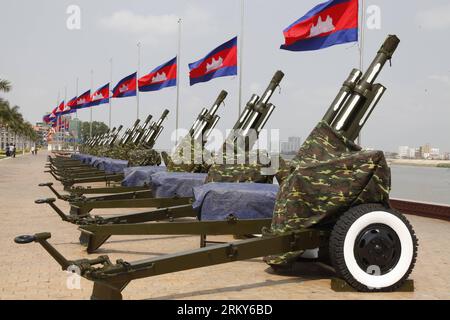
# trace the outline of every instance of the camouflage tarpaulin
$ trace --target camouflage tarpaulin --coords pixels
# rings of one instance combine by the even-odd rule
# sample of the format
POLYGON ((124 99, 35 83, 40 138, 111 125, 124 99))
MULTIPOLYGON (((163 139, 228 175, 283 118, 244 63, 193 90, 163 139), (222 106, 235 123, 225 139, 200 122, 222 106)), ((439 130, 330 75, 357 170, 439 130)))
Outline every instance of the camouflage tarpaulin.
MULTIPOLYGON (((231 156, 224 151, 221 155, 217 155, 213 164, 209 169, 206 183, 215 182, 243 183, 247 182, 264 183, 273 183, 273 175, 265 175, 262 169, 270 167, 270 162, 266 153, 262 151, 254 151, 245 153, 244 151, 238 152, 235 151, 231 156), (261 160, 264 156, 266 164, 261 164, 261 160), (245 155, 245 159, 241 158, 241 155, 245 155)), ((228 150, 233 150, 232 148, 228 150)))
MULTIPOLYGON (((276 200, 272 224, 270 232, 276 234, 280 234, 302 228, 312 227, 320 223, 334 220, 351 207, 365 203, 383 203, 388 205, 390 186, 390 171, 382 151, 362 151, 361 148, 334 130, 324 122, 320 122, 300 149, 297 155, 290 164, 290 172, 285 176, 276 200)), ((296 259, 301 252, 292 252, 279 256, 272 256, 265 259, 269 264, 286 264, 296 259)))
POLYGON ((129 153, 136 149, 136 146, 132 144, 129 144, 125 145, 117 145, 112 148, 107 152, 107 156, 114 159, 125 160, 129 160, 129 153))
POLYGON ((137 166, 159 166, 161 163, 161 156, 156 150, 150 149, 136 149, 138 150, 133 150, 128 153, 128 159, 130 166, 136 167, 137 166))
POLYGON ((182 139, 171 156, 164 152, 162 155, 167 168, 168 172, 187 172, 198 173, 202 172, 203 165, 203 148, 202 143, 196 142, 192 138, 191 136, 187 136, 182 139))

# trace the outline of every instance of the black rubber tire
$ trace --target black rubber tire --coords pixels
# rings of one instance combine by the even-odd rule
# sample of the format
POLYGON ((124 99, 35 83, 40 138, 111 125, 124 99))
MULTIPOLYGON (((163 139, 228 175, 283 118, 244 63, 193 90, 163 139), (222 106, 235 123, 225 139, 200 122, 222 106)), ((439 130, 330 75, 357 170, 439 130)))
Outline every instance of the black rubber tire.
POLYGON ((411 225, 404 215, 394 209, 388 208, 380 204, 363 204, 350 209, 341 216, 336 223, 332 231, 329 242, 330 256, 331 262, 336 272, 337 276, 343 279, 352 287, 358 291, 365 292, 389 292, 394 291, 403 285, 412 271, 414 267, 417 257, 418 240, 411 225), (366 214, 374 211, 382 211, 390 213, 400 219, 408 229, 412 239, 413 249, 412 259, 409 267, 407 271, 400 280, 390 286, 378 289, 370 288, 356 280, 352 275, 347 267, 344 257, 344 243, 347 233, 354 222, 366 214))

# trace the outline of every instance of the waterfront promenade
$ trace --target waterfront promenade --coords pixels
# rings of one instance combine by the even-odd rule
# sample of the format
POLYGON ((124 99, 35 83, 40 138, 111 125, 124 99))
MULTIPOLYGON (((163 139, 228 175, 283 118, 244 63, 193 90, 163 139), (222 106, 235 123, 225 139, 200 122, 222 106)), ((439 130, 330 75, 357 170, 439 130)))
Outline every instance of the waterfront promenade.
MULTIPOLYGON (((412 293, 384 293, 374 294, 352 293, 335 293, 330 288, 330 279, 333 275, 332 271, 318 264, 298 265, 294 275, 284 276, 274 275, 261 259, 256 259, 181 272, 133 281, 123 292, 124 299, 313 299, 450 299, 450 223, 420 217, 408 216, 416 230, 419 240, 419 257, 412 277, 415 281, 416 291, 412 293)), ((78 243, 79 233, 75 226, 64 222, 46 205, 40 206, 33 203, 36 198, 52 197, 49 190, 36 186, 42 182, 53 181, 47 173, 43 173, 46 156, 46 152, 41 152, 36 156, 27 155, 0 161, 0 246, 2 253, 2 262, 0 266, 0 299, 89 299, 92 287, 92 283, 82 278, 80 290, 68 290, 66 286, 67 275, 39 245, 33 244, 19 246, 12 241, 16 235, 48 231, 52 233, 51 242, 69 259, 89 258, 95 257, 86 254, 78 243)), ((113 237, 98 254, 108 254, 113 262, 120 258, 131 261, 178 251, 196 248, 199 243, 198 237, 142 236, 113 237)), ((67 205, 58 200, 58 205, 67 210, 67 205)), ((62 189, 60 184, 55 184, 58 189, 62 189)))

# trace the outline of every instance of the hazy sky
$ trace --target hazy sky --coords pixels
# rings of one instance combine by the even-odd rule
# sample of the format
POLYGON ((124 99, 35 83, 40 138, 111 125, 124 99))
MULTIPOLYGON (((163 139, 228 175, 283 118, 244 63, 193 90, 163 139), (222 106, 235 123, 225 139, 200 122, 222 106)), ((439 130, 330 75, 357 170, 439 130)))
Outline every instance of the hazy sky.
MULTIPOLYGON (((137 64, 137 42, 142 42, 141 72, 145 73, 177 55, 177 17, 183 18, 180 126, 189 127, 202 107, 209 107, 222 88, 229 92, 218 128, 230 128, 237 119, 237 77, 227 77, 188 87, 188 63, 198 60, 213 48, 238 34, 240 19, 240 0, 221 1, 215 0, 177 1, 132 0, 122 1, 48 0, 30 1, 18 0, 10 1, 0 0, 0 78, 11 80, 14 90, 5 96, 13 104, 19 105, 26 119, 32 122, 40 121, 42 115, 55 107, 59 91, 62 100, 66 86, 68 100, 75 95, 76 77, 79 77, 79 94, 90 88, 90 70, 94 69, 94 87, 98 88, 110 80, 110 57, 114 60, 113 85, 123 77, 135 71, 137 64), (67 30, 67 7, 73 4, 81 7, 81 30, 67 30)), ((371 60, 387 34, 397 34, 402 41, 392 61, 393 68, 386 67, 378 79, 388 90, 363 131, 363 146, 396 151, 399 145, 417 146, 428 142, 450 152, 450 4, 446 0, 416 1, 397 1, 366 1, 366 6, 375 5, 381 7, 381 30, 366 30, 365 53, 366 66, 371 60)), ((346 44, 311 52, 295 52, 283 51, 278 48, 283 42, 282 30, 322 0, 282 0, 276 1, 246 0, 243 95, 243 101, 247 100, 253 92, 261 94, 274 72, 279 69, 286 73, 280 94, 276 93, 272 99, 277 108, 266 128, 280 128, 282 140, 293 135, 305 138, 327 109, 351 69, 359 64, 357 44, 346 44)), ((151 112, 157 118, 166 107, 172 111, 158 148, 170 146, 169 133, 175 128, 175 110, 176 90, 172 88, 157 92, 141 94, 141 119, 151 112)), ((136 98, 113 100, 113 125, 123 124, 129 126, 136 118, 136 98)), ((108 105, 94 108, 93 119, 108 122, 108 105)), ((83 110, 78 113, 82 120, 89 120, 89 110, 83 110)))

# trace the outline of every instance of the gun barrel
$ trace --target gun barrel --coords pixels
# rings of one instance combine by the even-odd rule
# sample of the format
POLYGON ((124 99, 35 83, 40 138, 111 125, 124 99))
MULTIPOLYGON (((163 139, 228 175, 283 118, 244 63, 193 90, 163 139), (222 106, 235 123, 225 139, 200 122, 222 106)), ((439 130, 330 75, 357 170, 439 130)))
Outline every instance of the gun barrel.
POLYGON ((119 136, 121 129, 122 131, 123 126, 121 125, 120 124, 119 129, 118 127, 116 131, 112 136, 110 140, 109 140, 107 144, 108 146, 112 146, 115 142, 116 141, 118 136, 119 136))
POLYGON ((156 125, 158 126, 162 126, 161 125, 165 120, 168 116, 170 112, 168 109, 165 109, 163 113, 158 121, 156 125))
POLYGON ((144 135, 147 128, 150 123, 150 122, 153 117, 152 115, 149 115, 144 123, 141 127, 137 129, 132 140, 132 142, 134 145, 138 145, 144 135))
POLYGON ((385 92, 386 88, 380 84, 374 84, 374 85, 362 108, 358 112, 348 128, 345 133, 346 137, 353 142, 358 136, 361 130, 367 121, 369 117, 378 103, 385 92))
POLYGON ((370 84, 373 84, 375 80, 381 71, 386 62, 391 59, 399 44, 401 40, 395 35, 389 35, 384 42, 378 52, 376 56, 369 67, 368 70, 363 76, 361 80, 361 84, 364 84, 366 82, 370 84))
POLYGON ((194 131, 192 136, 195 140, 199 139, 203 139, 202 143, 206 143, 207 135, 212 131, 212 127, 216 125, 220 118, 216 116, 218 109, 225 99, 228 94, 225 90, 222 90, 211 108, 208 112, 200 117, 199 122, 194 131))
POLYGON ((257 134, 259 134, 265 125, 275 109, 276 107, 272 104, 270 102, 267 106, 268 109, 266 113, 260 122, 259 126, 256 129, 257 134))
POLYGON ((234 124, 233 130, 237 130, 241 129, 243 125, 247 120, 252 111, 256 105, 260 98, 257 94, 253 94, 250 99, 247 103, 246 106, 243 111, 235 125, 234 124))
POLYGON ((99 135, 97 135, 97 145, 102 146, 106 143, 111 136, 113 132, 112 131, 108 129, 107 132, 99 135))
POLYGON ((108 139, 106 144, 109 144, 114 137, 116 135, 117 135, 119 130, 116 131, 116 127, 113 128, 113 129, 108 132, 108 139))
POLYGON ((189 133, 190 136, 193 136, 200 124, 202 120, 206 115, 208 112, 209 111, 205 108, 203 108, 200 113, 196 120, 195 121, 190 130, 189 133))
POLYGON ((218 121, 220 120, 220 116, 216 115, 213 118, 213 120, 211 126, 209 127, 204 135, 204 138, 205 142, 206 142, 212 132, 217 125, 218 121))
POLYGON ((214 102, 213 106, 210 111, 209 114, 211 117, 214 117, 217 112, 217 111, 220 106, 224 101, 226 98, 228 94, 228 92, 224 90, 222 90, 219 95, 215 102, 214 102))
POLYGON ((256 106, 248 117, 246 122, 244 124, 242 129, 243 131, 243 135, 247 135, 250 129, 257 129, 262 130, 262 125, 261 127, 262 122, 267 123, 267 115, 269 110, 268 107, 268 102, 272 96, 275 90, 279 85, 285 74, 281 71, 277 71, 273 77, 267 88, 261 97, 256 106))
POLYGON ((348 98, 352 93, 358 81, 361 79, 362 73, 359 69, 353 69, 349 76, 343 84, 337 96, 336 96, 327 112, 323 118, 323 120, 329 124, 331 124, 344 105, 348 98))
POLYGON ((386 89, 380 85, 373 85, 376 79, 387 61, 390 60, 400 41, 398 37, 394 35, 389 35, 379 50, 376 56, 365 73, 361 77, 357 83, 352 93, 348 98, 331 124, 336 130, 341 132, 348 138, 354 140, 357 136, 378 102, 386 89))
POLYGON ((140 119, 137 119, 134 124, 133 126, 128 133, 125 138, 122 142, 122 145, 124 145, 128 143, 133 136, 137 129, 139 125, 140 121, 140 119))
POLYGON ((278 87, 281 81, 284 77, 284 73, 281 71, 277 71, 273 77, 268 87, 262 96, 260 101, 258 104, 266 105, 273 94, 274 90, 278 87))
POLYGON ((165 109, 162 114, 160 118, 157 122, 152 124, 149 128, 149 130, 143 142, 146 148, 153 148, 157 140, 162 132, 164 128, 162 125, 163 123, 166 119, 169 114, 169 110, 165 109))

